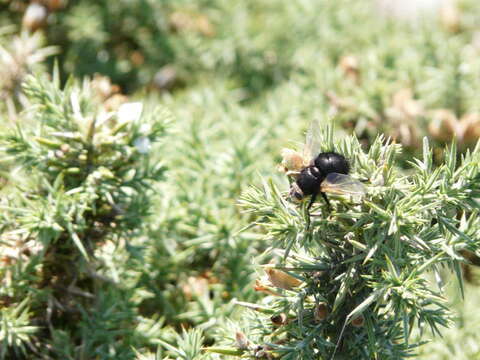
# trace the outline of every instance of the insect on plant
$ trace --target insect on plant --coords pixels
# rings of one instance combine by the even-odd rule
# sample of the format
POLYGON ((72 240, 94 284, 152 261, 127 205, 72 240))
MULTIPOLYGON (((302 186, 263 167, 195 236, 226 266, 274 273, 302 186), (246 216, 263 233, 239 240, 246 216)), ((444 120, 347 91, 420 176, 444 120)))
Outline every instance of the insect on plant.
POLYGON ((320 138, 319 125, 318 121, 313 121, 306 135, 306 141, 303 150, 303 155, 297 152, 289 149, 284 149, 282 152, 284 169, 287 175, 295 179, 291 184, 289 195, 293 201, 301 201, 310 195, 310 200, 306 210, 309 211, 319 194, 323 197, 329 210, 331 206, 326 194, 327 193, 361 196, 365 194, 366 190, 365 186, 359 181, 349 176, 350 166, 348 160, 342 155, 333 151, 327 152, 320 152, 321 145, 320 138))

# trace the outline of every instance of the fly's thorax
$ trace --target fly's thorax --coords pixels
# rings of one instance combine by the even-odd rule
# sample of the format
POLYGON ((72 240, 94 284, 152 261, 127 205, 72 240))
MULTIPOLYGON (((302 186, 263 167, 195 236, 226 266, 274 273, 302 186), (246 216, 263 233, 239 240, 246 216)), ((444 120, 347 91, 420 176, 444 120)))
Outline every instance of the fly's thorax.
POLYGON ((322 179, 323 180, 324 175, 320 170, 319 168, 313 165, 314 166, 311 166, 306 169, 308 174, 318 179, 322 179))
POLYGON ((317 168, 315 166, 311 166, 301 171, 296 181, 292 186, 291 191, 291 195, 295 196, 299 200, 306 196, 311 195, 318 192, 320 185, 324 178, 317 168))

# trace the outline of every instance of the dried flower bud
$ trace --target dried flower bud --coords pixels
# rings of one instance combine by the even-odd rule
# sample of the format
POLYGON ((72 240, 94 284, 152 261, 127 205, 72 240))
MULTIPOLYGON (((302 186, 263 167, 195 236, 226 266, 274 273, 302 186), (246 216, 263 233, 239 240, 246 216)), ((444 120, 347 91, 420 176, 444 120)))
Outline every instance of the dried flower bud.
POLYGON ((359 82, 359 77, 360 77, 358 61, 356 57, 351 55, 346 55, 341 58, 339 62, 339 68, 342 70, 346 77, 357 83, 359 82))
POLYGON ((134 66, 138 67, 139 66, 143 65, 145 61, 145 56, 139 51, 133 51, 130 56, 130 59, 134 66))
POLYGON ((243 332, 237 331, 235 335, 236 345, 238 349, 243 350, 248 350, 250 346, 250 343, 243 332))
POLYGON ((474 145, 479 140, 480 136, 480 114, 476 113, 471 113, 463 116, 460 122, 463 132, 461 141, 467 145, 474 145))
POLYGON ((105 110, 110 111, 116 111, 120 106, 128 102, 128 97, 124 95, 120 94, 114 94, 114 95, 110 97, 104 102, 104 106, 105 110))
POLYGON ((393 107, 403 115, 403 117, 414 118, 420 115, 423 111, 422 107, 419 102, 414 99, 412 90, 408 88, 405 88, 398 91, 394 94, 392 99, 393 107))
POLYGON ((432 137, 439 141, 450 141, 453 137, 458 135, 459 129, 459 122, 455 115, 451 110, 445 109, 440 109, 433 112, 431 120, 428 127, 429 132, 432 137))
POLYGON ((0 263, 4 266, 10 266, 13 262, 13 258, 9 256, 0 256, 0 263))
POLYGON ((177 72, 174 66, 170 65, 166 65, 161 68, 155 75, 153 79, 153 84, 157 89, 161 90, 165 90, 167 91, 172 89, 176 84, 178 79, 177 72))
POLYGON ((205 36, 210 37, 214 36, 215 34, 215 29, 214 27, 208 18, 204 15, 199 15, 196 20, 196 28, 199 33, 205 36))
POLYGON ((464 258, 468 263, 476 266, 480 266, 480 257, 473 252, 466 250, 460 250, 459 252, 464 258))
POLYGON ((314 309, 314 319, 318 322, 325 320, 328 315, 328 308, 326 304, 322 302, 322 303, 317 304, 314 309))
POLYGON ((115 93, 118 89, 113 86, 109 77, 97 74, 95 74, 94 77, 91 82, 91 87, 95 93, 95 94, 99 96, 102 101, 106 100, 109 97, 115 93))
POLYGON ((283 289, 287 290, 291 290, 292 288, 300 286, 303 282, 285 272, 271 268, 264 269, 265 270, 269 279, 273 286, 283 289))
POLYGON ((413 94, 411 90, 407 88, 397 91, 392 98, 392 104, 385 112, 394 129, 392 136, 400 141, 405 145, 410 146, 417 146, 419 142, 418 130, 418 126, 415 119, 423 113, 423 109, 420 103, 413 98, 413 94))
POLYGON ((272 321, 273 325, 277 326, 281 326, 286 324, 288 319, 286 314, 282 313, 280 314, 278 314, 271 316, 270 320, 272 321))
POLYGON ((455 3, 451 2, 447 2, 447 3, 443 5, 440 9, 440 21, 442 25, 447 31, 452 32, 458 32, 460 29, 460 22, 461 18, 459 9, 455 3))
POLYGON ((66 154, 67 153, 70 151, 70 145, 66 143, 65 143, 61 145, 60 148, 61 151, 66 154))
POLYGON ((257 279, 255 283, 254 290, 260 292, 267 293, 265 294, 276 296, 280 296, 280 294, 276 292, 267 284, 263 281, 259 279, 257 279))
POLYGON ((365 319, 363 315, 359 315, 355 317, 354 317, 351 322, 354 327, 362 327, 364 325, 365 319))
POLYGON ((262 345, 264 346, 257 346, 259 347, 255 349, 254 353, 254 357, 257 359, 266 359, 268 360, 273 359, 273 358, 270 352, 270 347, 266 345, 262 345))
POLYGON ((204 278, 200 277, 196 277, 190 276, 185 284, 182 285, 182 289, 184 294, 187 299, 191 299, 194 297, 202 297, 207 295, 209 291, 208 285, 208 281, 204 278))
POLYGON ((13 303, 14 299, 11 297, 7 295, 1 295, 0 298, 0 308, 3 307, 7 307, 11 305, 13 303))
POLYGON ((46 3, 47 6, 50 11, 55 11, 65 7, 67 0, 47 0, 46 3))
POLYGON ((191 27, 192 20, 190 16, 184 12, 176 11, 170 15, 169 23, 171 30, 175 32, 184 30, 191 27))
POLYGON ((329 90, 325 92, 325 96, 331 106, 338 110, 347 110, 355 106, 351 103, 347 99, 339 97, 335 92, 329 90))
POLYGON ((202 14, 198 14, 184 11, 177 11, 172 13, 169 20, 171 30, 175 32, 180 31, 185 31, 196 32, 202 35, 210 37, 215 35, 215 30, 213 26, 209 20, 206 16, 202 14))
POLYGON ((48 16, 48 12, 46 7, 38 3, 34 2, 30 3, 25 12, 22 21, 22 26, 32 32, 34 32, 45 25, 48 16))
POLYGON ((60 150, 56 150, 55 153, 55 157, 59 158, 63 158, 65 154, 64 152, 60 150))

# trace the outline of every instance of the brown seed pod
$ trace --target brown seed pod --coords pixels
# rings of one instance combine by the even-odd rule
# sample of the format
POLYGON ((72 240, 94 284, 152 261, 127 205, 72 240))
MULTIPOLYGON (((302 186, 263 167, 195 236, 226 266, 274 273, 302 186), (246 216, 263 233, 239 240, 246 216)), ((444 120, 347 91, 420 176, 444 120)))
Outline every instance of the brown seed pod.
POLYGON ((318 304, 317 304, 314 309, 314 319, 318 322, 325 320, 329 313, 328 310, 327 304, 323 302, 318 304))
POLYGON ((202 14, 186 11, 176 11, 170 15, 169 24, 172 32, 179 32, 183 31, 190 32, 195 32, 200 34, 204 36, 210 37, 215 35, 215 29, 211 22, 209 21, 208 17, 202 14))
POLYGON ((351 322, 354 327, 362 327, 364 325, 365 321, 365 319, 363 315, 359 315, 355 317, 354 317, 351 322))
POLYGON ((423 113, 423 109, 420 103, 414 99, 412 90, 408 88, 404 88, 395 93, 392 98, 392 104, 385 112, 389 121, 393 128, 393 137, 405 145, 416 147, 419 143, 417 117, 423 113))
POLYGON ((349 110, 354 108, 355 106, 347 99, 339 97, 337 94, 330 90, 329 90, 325 92, 325 96, 331 106, 337 110, 349 110))
POLYGON ((280 313, 282 314, 278 314, 271 316, 270 320, 272 321, 273 325, 277 326, 281 326, 287 324, 288 320, 287 315, 284 313, 280 313))
POLYGON ((255 283, 254 290, 256 291, 265 293, 269 295, 277 296, 281 296, 278 292, 274 291, 273 288, 261 280, 259 279, 257 279, 255 283))
POLYGON ((439 109, 431 112, 431 120, 428 127, 429 134, 436 140, 444 142, 451 141, 453 137, 457 137, 457 133, 462 132, 460 129, 460 125, 458 120, 454 113, 450 110, 446 109, 439 109))
POLYGON ((339 61, 339 67, 348 79, 351 79, 353 82, 358 83, 360 79, 360 71, 359 67, 358 60, 355 56, 351 55, 346 55, 342 57, 341 57, 339 61))
POLYGON ((419 102, 414 99, 412 90, 408 88, 404 88, 396 92, 393 96, 393 106, 403 113, 407 118, 413 118, 419 116, 423 111, 422 107, 419 102))
POLYGON ((39 29, 45 26, 47 20, 48 14, 48 10, 44 5, 34 2, 30 3, 25 12, 22 21, 22 26, 32 32, 34 32, 39 29))
POLYGON ((200 298, 208 295, 209 288, 208 285, 208 281, 204 278, 200 277, 196 277, 190 276, 187 280, 182 286, 183 292, 186 298, 190 300, 194 297, 200 298))
POLYGON ((44 2, 46 6, 47 6, 50 11, 56 11, 61 9, 65 7, 67 0, 47 0, 45 1, 44 2))
POLYGON ((460 122, 463 131, 462 134, 462 142, 466 145, 475 145, 478 140, 479 140, 480 136, 480 114, 476 113, 465 114, 461 119, 460 122))
POLYGON ((104 101, 108 98, 114 94, 119 92, 120 88, 116 85, 112 84, 111 79, 107 76, 102 75, 98 74, 95 74, 92 80, 90 85, 96 95, 103 101, 104 101))
POLYGON ((9 256, 1 256, 0 259, 0 263, 5 266, 10 266, 13 262, 14 258, 13 258, 9 256))
POLYGON ((122 94, 115 94, 104 101, 104 108, 108 111, 115 111, 119 109, 121 105, 122 105, 128 102, 128 97, 122 94))
POLYGON ((249 341, 243 332, 237 331, 235 335, 236 345, 238 349, 243 350, 248 350, 250 346, 250 342, 249 341))
POLYGON ((461 15, 458 6, 453 2, 449 1, 441 7, 439 12, 440 22, 444 29, 450 32, 455 33, 459 31, 461 23, 461 15))
POLYGON ((269 279, 273 286, 286 290, 290 290, 301 285, 303 282, 285 272, 275 269, 271 268, 267 268, 265 271, 269 279))
POLYGON ((130 59, 131 61, 136 67, 139 66, 143 65, 145 61, 145 56, 139 51, 133 51, 130 55, 130 59))
POLYGON ((153 86, 162 91, 168 91, 175 87, 178 83, 178 76, 176 68, 172 65, 166 65, 161 68, 154 76, 153 81, 153 86))
POLYGON ((215 34, 215 29, 211 22, 210 21, 207 16, 201 14, 197 17, 196 22, 196 28, 198 32, 205 36, 210 37, 214 36, 215 34))

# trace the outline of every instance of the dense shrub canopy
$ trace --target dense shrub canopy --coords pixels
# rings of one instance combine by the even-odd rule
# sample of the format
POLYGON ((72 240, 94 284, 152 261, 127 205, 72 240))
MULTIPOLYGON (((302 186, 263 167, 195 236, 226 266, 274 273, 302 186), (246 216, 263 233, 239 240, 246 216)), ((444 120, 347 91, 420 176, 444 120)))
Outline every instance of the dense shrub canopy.
POLYGON ((143 1, 0 0, 0 359, 45 358, 88 359, 214 359, 242 356, 291 359, 326 358, 402 358, 413 353, 427 359, 470 359, 477 356, 476 286, 469 283, 476 271, 465 262, 478 263, 478 140, 480 136, 479 87, 479 3, 473 0, 415 1, 411 0, 267 1, 251 0, 143 1), (353 176, 369 189, 361 200, 332 195, 332 212, 317 201, 309 224, 304 205, 288 201, 289 178, 278 171, 283 147, 301 150, 305 131, 315 118, 324 130, 319 147, 325 151, 335 150, 349 157, 353 176))

